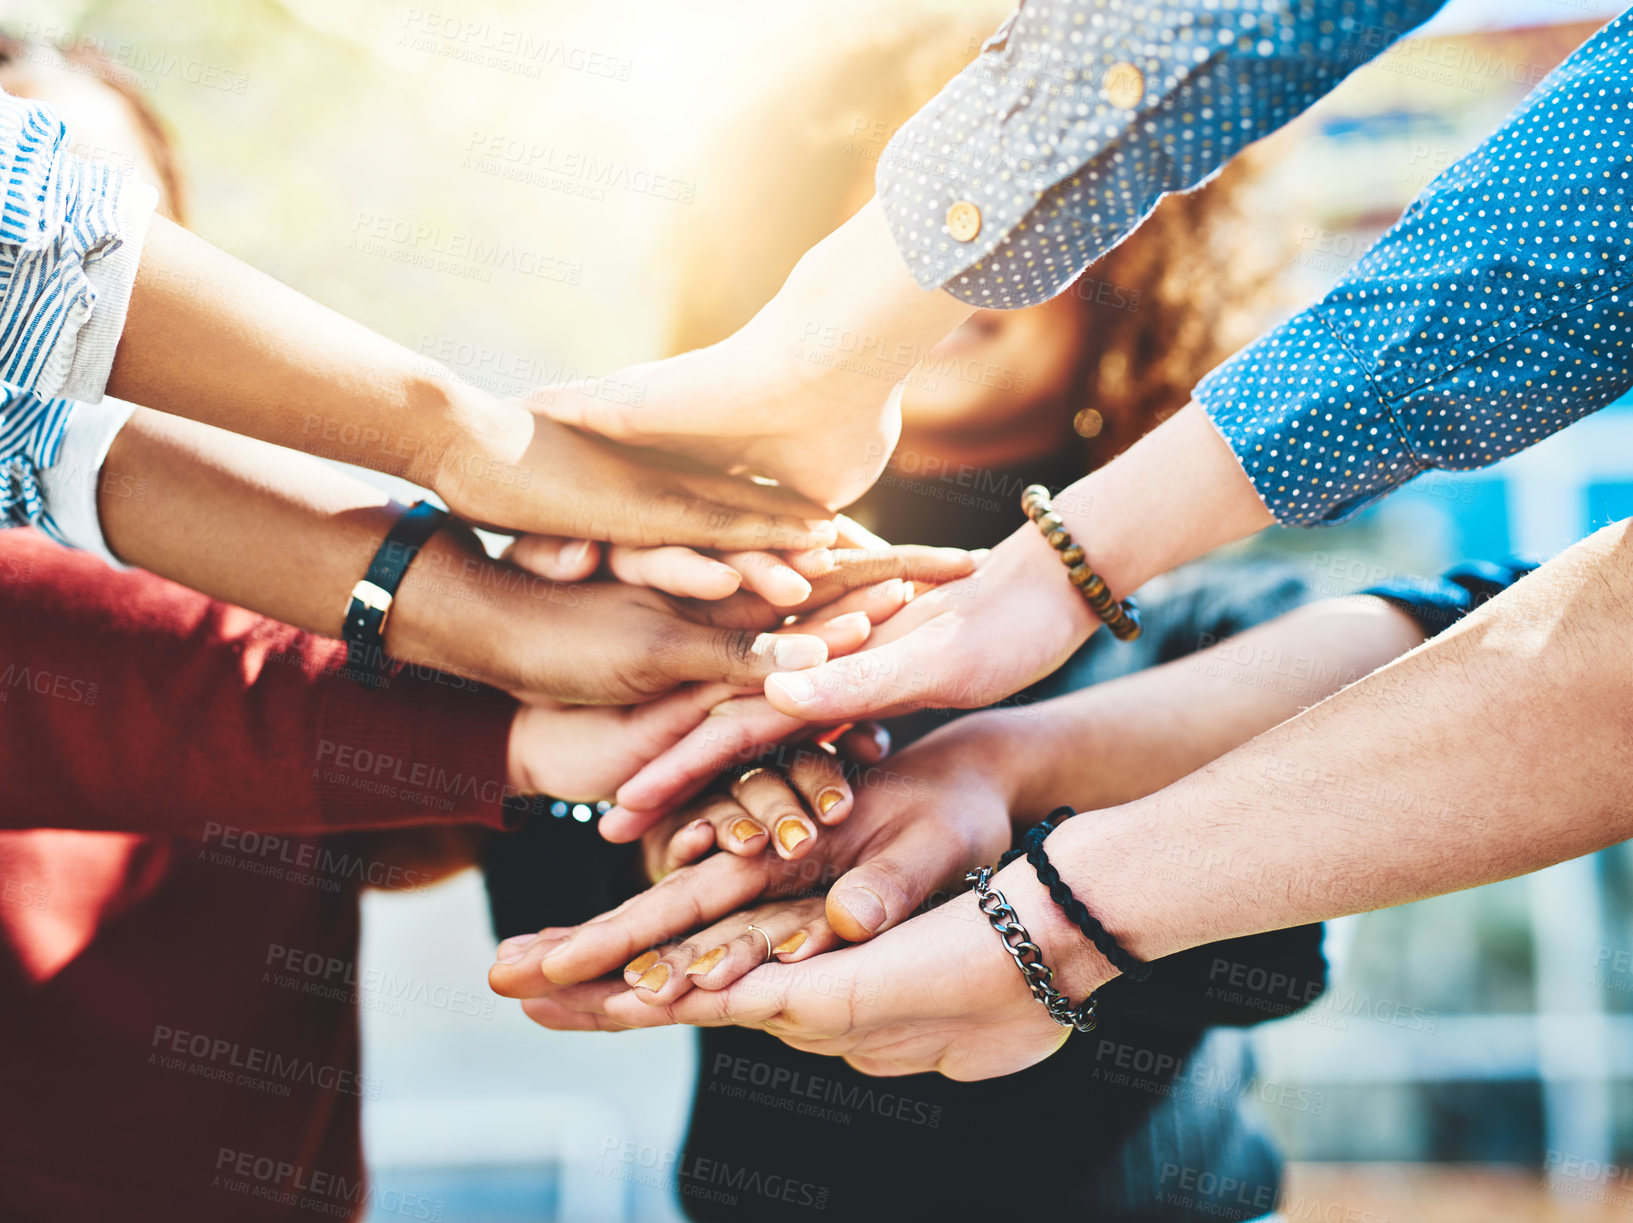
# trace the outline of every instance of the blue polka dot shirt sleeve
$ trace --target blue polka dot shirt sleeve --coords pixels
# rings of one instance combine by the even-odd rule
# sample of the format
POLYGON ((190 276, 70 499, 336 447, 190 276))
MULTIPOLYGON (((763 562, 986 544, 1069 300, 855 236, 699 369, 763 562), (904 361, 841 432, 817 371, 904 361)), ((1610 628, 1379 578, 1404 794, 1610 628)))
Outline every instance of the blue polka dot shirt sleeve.
POLYGON ((880 160, 876 191, 901 253, 918 282, 982 308, 1010 308, 1034 305, 1062 291, 1093 261, 1131 232, 1165 193, 1195 188, 1247 144, 1280 127, 1441 7, 1445 0, 1027 0, 985 45, 977 59, 898 132, 880 160))
POLYGON ((1203 381, 1196 395, 1278 520, 1289 525, 1340 521, 1427 468, 1473 469, 1512 455, 1633 389, 1633 354, 1629 350, 1633 222, 1633 13, 1612 22, 1555 71, 1483 146, 1439 176, 1327 297, 1227 362, 1203 381))

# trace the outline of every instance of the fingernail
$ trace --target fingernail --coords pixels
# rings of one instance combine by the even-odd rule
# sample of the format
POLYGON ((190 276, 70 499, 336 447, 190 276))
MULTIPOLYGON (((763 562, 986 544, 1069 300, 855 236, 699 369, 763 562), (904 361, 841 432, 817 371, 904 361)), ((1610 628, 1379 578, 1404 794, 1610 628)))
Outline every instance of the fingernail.
POLYGON ((713 970, 723 959, 729 949, 723 945, 714 948, 696 959, 685 971, 685 975, 703 975, 713 970))
POLYGON ((666 963, 659 963, 646 972, 636 983, 636 988, 644 989, 654 993, 660 990, 668 983, 671 973, 670 966, 666 963))
POLYGON ((777 955, 791 954, 799 950, 807 938, 807 931, 801 930, 792 935, 774 948, 772 953, 777 955))
POLYGON ((819 541, 812 547, 828 547, 834 544, 838 538, 838 530, 836 525, 831 519, 805 520, 805 527, 817 536, 819 541))
POLYGON ((818 638, 802 635, 776 636, 772 659, 779 668, 795 671, 817 666, 827 660, 827 646, 818 638))
POLYGON ((690 822, 685 828, 683 832, 691 834, 707 829, 711 827, 708 820, 701 817, 690 822))
POLYGON ((870 932, 876 931, 885 921, 886 913, 882 900, 872 890, 862 887, 849 888, 837 901, 858 924, 870 932))
POLYGON ((844 795, 842 791, 836 788, 830 787, 820 792, 817 797, 817 805, 820 813, 825 815, 843 799, 844 795))
POLYGON ((890 580, 882 585, 879 591, 882 598, 891 601, 904 601, 907 596, 907 587, 905 582, 899 578, 890 580))
POLYGON ((508 938, 499 944, 496 953, 496 961, 502 963, 515 963, 523 959, 527 951, 539 938, 538 933, 508 938))
POLYGON ((811 701, 816 695, 815 687, 809 680, 799 674, 777 674, 769 677, 768 683, 792 703, 801 704, 811 701))
POLYGON ((561 559, 565 567, 571 568, 580 565, 586 558, 592 545, 587 541, 578 541, 565 547, 561 554, 561 559))
POLYGON ((852 612, 834 618, 826 622, 826 627, 840 631, 854 631, 859 629, 867 632, 871 632, 871 622, 865 612, 852 612))
POLYGON ((728 579, 735 584, 740 584, 742 580, 741 574, 730 566, 720 562, 711 562, 709 569, 718 576, 728 579))
POLYGON ((765 828, 756 822, 746 818, 740 818, 731 825, 731 835, 741 843, 746 844, 766 834, 765 828))
POLYGON ((784 850, 790 852, 810 837, 811 833, 801 820, 791 817, 782 820, 777 827, 778 840, 784 850))
POLYGON ((625 974, 645 974, 660 958, 656 951, 648 951, 627 964, 624 970, 625 974))
POLYGON ((871 736, 880 753, 881 758, 889 754, 892 744, 890 733, 883 725, 875 725, 871 732, 871 736))

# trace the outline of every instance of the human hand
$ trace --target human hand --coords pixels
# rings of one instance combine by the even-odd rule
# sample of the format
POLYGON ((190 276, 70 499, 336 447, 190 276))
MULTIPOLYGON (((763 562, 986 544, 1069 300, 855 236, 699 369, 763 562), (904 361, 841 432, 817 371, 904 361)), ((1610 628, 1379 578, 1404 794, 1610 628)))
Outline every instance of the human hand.
POLYGON ((754 760, 764 747, 804 733, 808 725, 836 724, 917 707, 970 707, 993 703, 1056 669, 1100 623, 1067 580, 1056 555, 1035 528, 1027 524, 986 557, 973 575, 918 595, 885 626, 876 621, 866 648, 855 652, 842 671, 831 664, 798 676, 772 677, 763 695, 730 695, 707 718, 618 789, 618 805, 601 820, 602 834, 613 840, 633 840, 726 767, 754 760), (812 682, 810 701, 791 701, 800 678, 812 682))
MULTIPOLYGON (((865 943, 815 956, 804 947, 752 969, 723 989, 685 989, 671 1003, 659 1000, 674 982, 654 982, 658 989, 626 988, 623 981, 600 980, 562 987, 538 986, 522 1002, 522 1010, 543 1027, 564 1030, 617 1030, 681 1023, 703 1026, 733 1025, 760 1028, 799 1050, 837 1056, 866 1074, 897 1075, 935 1071, 954 1079, 973 1080, 1014 1073, 1049 1057, 1070 1036, 1031 995, 1021 974, 968 892, 865 943)), ((1062 918, 1022 861, 995 875, 994 885, 1012 904, 1055 974, 1054 985, 1079 1003, 1115 973, 1062 918)), ((515 965, 495 964, 489 979, 496 991, 516 996, 507 970, 529 962, 539 950, 559 945, 562 931, 546 931, 515 965)), ((734 944, 713 971, 741 964, 742 954, 734 944)), ((519 940, 507 940, 500 952, 514 955, 519 940)), ((757 911, 743 916, 769 923, 776 919, 757 911)), ((751 933, 744 949, 763 943, 751 933)))
POLYGON ((901 385, 918 361, 973 311, 947 293, 920 289, 902 261, 878 203, 868 204, 803 258, 777 296, 734 336, 708 348, 623 371, 611 378, 551 389, 540 408, 553 418, 620 441, 685 454, 723 470, 742 470, 767 475, 833 509, 854 501, 878 478, 901 432, 901 385))
POLYGON ((809 613, 841 591, 897 578, 933 586, 968 575, 975 567, 976 555, 959 549, 890 544, 839 515, 836 547, 796 552, 702 550, 680 546, 636 547, 537 535, 522 535, 508 548, 504 559, 555 581, 585 581, 604 566, 608 575, 627 584, 651 587, 681 598, 723 599, 743 589, 793 613, 809 613))
POLYGON ((903 920, 939 889, 953 885, 970 866, 995 859, 1010 842, 1011 797, 1021 772, 1008 737, 978 715, 940 730, 880 767, 863 772, 852 786, 857 805, 844 823, 824 828, 797 857, 758 853, 743 856, 732 826, 788 802, 757 776, 758 791, 705 799, 652 834, 659 850, 648 858, 657 874, 704 852, 694 841, 700 818, 726 850, 677 869, 617 909, 571 931, 558 930, 532 944, 512 963, 495 965, 492 982, 498 992, 521 998, 541 997, 563 984, 591 980, 634 962, 641 977, 661 960, 668 968, 664 989, 652 992, 656 1001, 669 1002, 695 983, 718 989, 752 966, 738 938, 754 918, 726 915, 762 900, 798 897, 837 878, 824 904, 785 913, 786 902, 760 911, 780 930, 792 923, 779 945, 803 932, 806 938, 778 952, 784 960, 808 957, 845 939, 865 939, 903 920), (695 962, 728 943, 732 952, 711 970, 695 970, 695 962), (660 951, 649 963, 638 957, 655 947, 660 951))
POLYGON ((428 483, 457 515, 474 523, 509 531, 645 546, 684 545, 740 549, 801 550, 828 547, 837 536, 829 515, 819 506, 790 490, 689 467, 650 450, 639 451, 578 431, 539 413, 531 401, 487 401, 480 410, 466 411, 441 444, 428 483))
POLYGON ((386 651, 400 661, 424 664, 501 687, 523 698, 623 705, 648 700, 693 680, 754 687, 784 659, 797 668, 816 664, 834 650, 855 649, 870 632, 867 592, 834 602, 828 615, 792 629, 777 627, 786 616, 757 597, 741 594, 715 602, 676 599, 656 591, 612 582, 567 583, 552 581, 488 557, 471 533, 452 523, 435 533, 406 573, 385 627, 386 651))
POLYGON ((764 691, 773 708, 790 717, 823 724, 923 708, 974 708, 990 705, 1047 676, 1063 664, 1101 623, 1067 577, 1056 553, 1036 528, 1026 523, 993 550, 974 574, 926 593, 871 638, 868 649, 805 674, 771 676, 764 691))

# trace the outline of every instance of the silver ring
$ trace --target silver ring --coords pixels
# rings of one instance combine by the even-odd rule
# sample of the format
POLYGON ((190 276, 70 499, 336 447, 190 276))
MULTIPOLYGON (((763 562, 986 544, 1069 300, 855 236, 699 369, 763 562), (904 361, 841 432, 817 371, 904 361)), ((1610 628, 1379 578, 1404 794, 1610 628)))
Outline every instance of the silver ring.
POLYGON ((773 766, 763 765, 754 765, 739 774, 734 780, 733 785, 740 785, 758 774, 775 771, 773 766))
POLYGON ((765 957, 762 963, 769 962, 773 957, 773 943, 769 934, 755 924, 750 924, 747 929, 762 936, 766 942, 766 952, 765 957))

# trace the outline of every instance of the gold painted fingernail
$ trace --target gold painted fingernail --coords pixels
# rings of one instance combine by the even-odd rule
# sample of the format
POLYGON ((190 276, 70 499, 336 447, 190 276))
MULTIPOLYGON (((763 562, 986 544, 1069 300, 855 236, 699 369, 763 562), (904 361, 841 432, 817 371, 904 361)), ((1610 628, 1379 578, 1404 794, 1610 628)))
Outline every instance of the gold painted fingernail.
POLYGON ((799 950, 807 938, 807 931, 800 930, 776 946, 773 950, 773 954, 791 954, 799 950))
POLYGON ((820 813, 825 815, 844 798, 843 792, 836 788, 829 787, 820 792, 817 797, 817 803, 820 813))
POLYGON ((660 990, 668 983, 671 973, 670 966, 666 963, 659 963, 646 972, 636 984, 636 988, 642 988, 654 993, 660 990))
POLYGON ((686 975, 703 975, 713 970, 723 959, 727 953, 728 948, 722 944, 705 953, 693 962, 685 971, 686 975))
POLYGON ((786 851, 791 852, 811 835, 802 821, 789 816, 777 825, 777 836, 782 848, 786 851))
POLYGON ((627 964, 624 970, 625 973, 640 974, 646 973, 660 958, 658 952, 649 950, 627 964))
POLYGON ((759 837, 765 835, 765 829, 755 821, 745 818, 740 818, 731 825, 731 835, 740 842, 746 844, 759 837))

